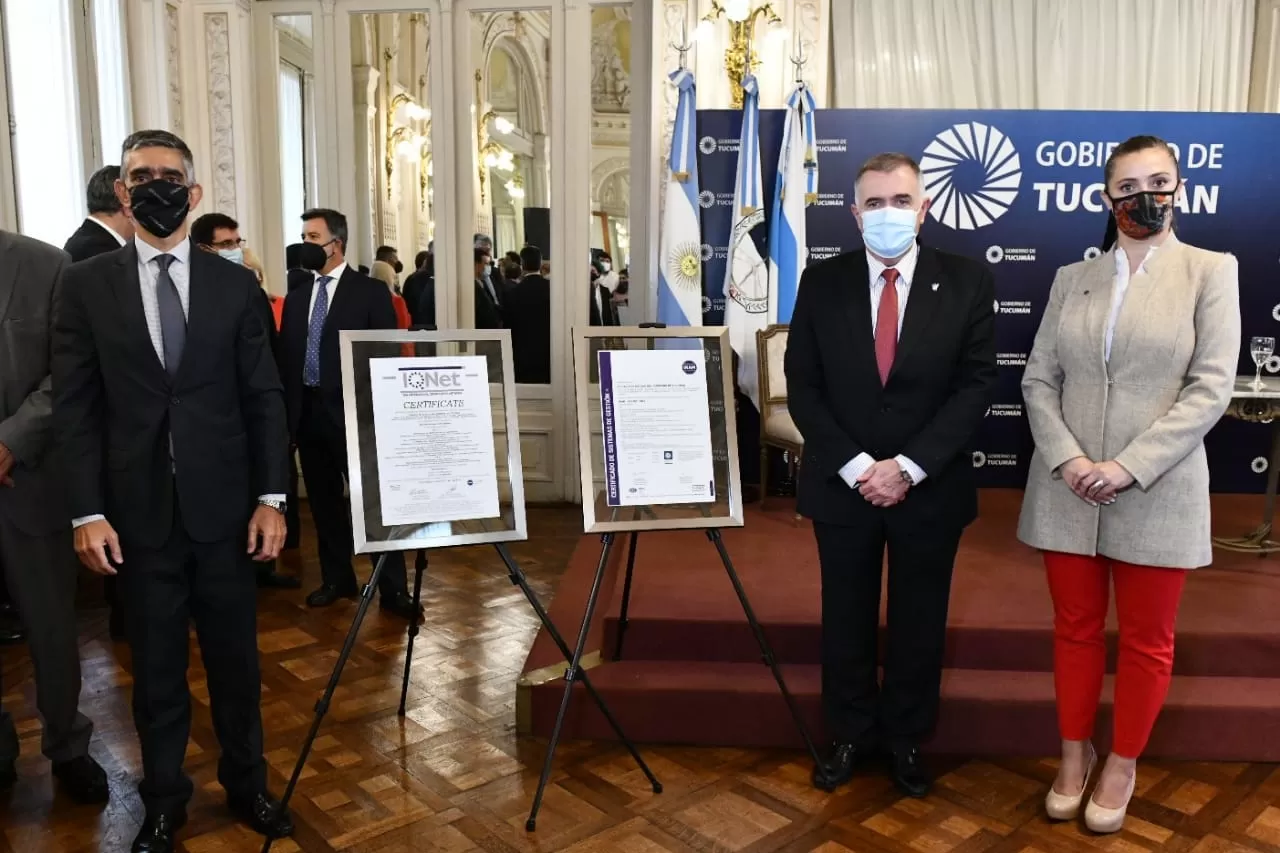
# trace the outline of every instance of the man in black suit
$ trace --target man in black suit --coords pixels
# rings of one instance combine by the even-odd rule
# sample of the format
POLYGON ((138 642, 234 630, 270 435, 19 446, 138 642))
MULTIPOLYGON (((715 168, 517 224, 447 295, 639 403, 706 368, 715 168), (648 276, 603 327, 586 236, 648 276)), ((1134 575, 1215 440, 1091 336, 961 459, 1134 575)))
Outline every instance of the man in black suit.
MULTIPOLYGON (((95 172, 88 182, 86 193, 88 216, 65 243, 64 251, 76 262, 119 249, 134 236, 134 226, 127 207, 117 198, 115 185, 120 176, 120 166, 107 165, 95 172)), ((117 578, 103 577, 103 594, 109 610, 109 635, 116 640, 123 640, 126 636, 121 608, 119 604, 117 578)))
MULTIPOLYGON (((388 286, 352 269, 345 260, 348 232, 346 216, 334 210, 318 209, 303 213, 303 239, 324 251, 324 262, 314 272, 313 280, 289 291, 283 310, 279 358, 286 394, 290 433, 297 448, 308 499, 316 525, 323 584, 306 598, 310 607, 323 607, 357 594, 357 580, 352 564, 353 542, 349 502, 344 491, 347 466, 344 405, 340 361, 339 334, 341 330, 397 329, 397 321, 388 286)), ((408 594, 403 553, 391 551, 385 561, 379 585, 381 607, 406 619, 414 618, 412 600, 408 594)))
POLYGON ((618 326, 619 322, 611 291, 601 283, 602 276, 597 266, 593 264, 590 268, 589 326, 618 326))
POLYGON ((511 334, 514 379, 517 383, 538 384, 549 384, 551 380, 551 297, 549 281, 541 275, 542 253, 537 247, 527 246, 520 251, 522 278, 509 292, 503 306, 503 322, 511 334))
POLYGON ((929 207, 916 163, 904 154, 881 154, 864 163, 856 179, 854 212, 865 248, 811 265, 803 274, 790 327, 785 363, 790 411, 806 443, 798 488, 799 512, 813 520, 822 572, 822 649, 824 714, 836 740, 830 759, 814 769, 813 784, 830 791, 849 780, 858 761, 870 753, 888 750, 893 781, 909 796, 925 796, 932 784, 918 751, 936 721, 952 569, 962 532, 978 513, 970 444, 984 416, 996 377, 993 277, 982 264, 920 245, 916 239, 929 207), (888 639, 882 685, 877 684, 877 644, 882 564, 888 546, 888 639))
POLYGON ((117 250, 133 237, 134 229, 128 210, 116 196, 115 185, 120 176, 120 167, 116 165, 107 165, 95 172, 88 182, 86 193, 88 216, 66 242, 64 248, 74 263, 104 253, 117 250))
POLYGON ((283 394, 258 305, 258 285, 251 271, 193 247, 186 229, 187 212, 201 200, 190 151, 183 141, 167 131, 146 129, 125 139, 118 196, 131 210, 138 232, 126 248, 69 267, 54 330, 52 366, 53 404, 77 554, 87 567, 102 575, 119 575, 133 662, 135 723, 141 743, 144 774, 139 790, 147 815, 131 849, 137 853, 173 850, 193 788, 182 768, 190 731, 190 697, 187 682, 189 624, 194 620, 207 676, 214 726, 221 750, 218 777, 233 813, 260 833, 281 836, 292 832, 292 822, 267 792, 261 716, 254 574, 247 561, 275 559, 285 536, 283 499, 287 482, 287 426, 283 394))

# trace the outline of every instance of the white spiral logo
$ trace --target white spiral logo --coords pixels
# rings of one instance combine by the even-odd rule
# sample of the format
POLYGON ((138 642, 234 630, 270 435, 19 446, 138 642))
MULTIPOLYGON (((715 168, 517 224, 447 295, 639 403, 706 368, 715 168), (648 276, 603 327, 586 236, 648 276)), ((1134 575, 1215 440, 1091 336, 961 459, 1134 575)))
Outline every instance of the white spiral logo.
POLYGON ((705 244, 701 244, 700 253, 702 261, 707 262, 711 260, 715 254, 712 245, 703 243, 705 244))
POLYGON ((985 257, 989 263, 996 264, 1002 261, 1004 256, 1003 248, 997 245, 993 245, 987 249, 985 257))
POLYGON ((1098 247, 1090 247, 1085 250, 1083 256, 1084 260, 1092 260, 1101 256, 1102 250, 1098 247))
POLYGON ((1267 458, 1259 456, 1253 459, 1251 463, 1251 470, 1258 475, 1266 472, 1269 466, 1267 458))
POLYGON ((699 149, 702 154, 707 155, 714 154, 717 150, 717 144, 715 138, 711 136, 703 136, 699 142, 699 149))
POLYGON ((702 209, 709 209, 715 204, 715 194, 710 190, 704 190, 699 193, 699 204, 702 209))
POLYGON ((974 451, 972 454, 972 459, 973 467, 978 468, 983 467, 986 463, 986 456, 984 452, 980 451, 974 451))
POLYGON ((920 164, 926 193, 934 199, 929 211, 937 221, 952 229, 973 230, 991 224, 1008 210, 1016 198, 1022 176, 1019 156, 1009 138, 996 128, 977 122, 966 122, 955 125, 939 134, 926 148, 920 164), (981 168, 984 176, 981 188, 975 191, 959 190, 953 180, 955 169, 966 162, 977 163, 981 168))

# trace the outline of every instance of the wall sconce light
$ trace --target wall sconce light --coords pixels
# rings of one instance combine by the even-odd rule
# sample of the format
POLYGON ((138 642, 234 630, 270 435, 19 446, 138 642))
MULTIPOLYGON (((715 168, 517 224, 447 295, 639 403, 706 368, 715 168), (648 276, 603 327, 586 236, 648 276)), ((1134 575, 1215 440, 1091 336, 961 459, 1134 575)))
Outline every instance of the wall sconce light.
POLYGON ((517 174, 505 183, 505 188, 510 198, 514 200, 522 200, 525 196, 525 192, 521 176, 517 174))
MULTIPOLYGON (((773 6, 773 0, 767 0, 760 5, 753 7, 753 0, 711 0, 712 10, 702 18, 695 32, 695 39, 704 40, 711 35, 714 21, 723 16, 730 22, 730 42, 724 53, 724 65, 731 83, 732 106, 741 109, 743 101, 742 82, 744 76, 759 67, 760 59, 753 47, 755 26, 762 16, 771 27, 783 23, 773 6)), ((785 29, 770 30, 780 35, 785 35, 785 29)))
POLYGON ((478 69, 475 73, 475 103, 474 112, 478 114, 476 132, 479 163, 478 167, 481 198, 481 204, 485 203, 488 173, 493 168, 508 173, 514 168, 513 154, 498 143, 488 139, 488 123, 492 120, 497 131, 502 134, 510 134, 514 129, 514 125, 507 119, 492 109, 481 111, 482 99, 482 74, 478 69))
POLYGON ((407 94, 397 93, 388 102, 386 111, 385 156, 386 189, 388 201, 392 197, 391 187, 396 154, 407 158, 415 146, 425 145, 430 133, 430 110, 418 104, 407 94), (416 132, 412 126, 397 121, 415 122, 426 121, 420 132, 416 132))

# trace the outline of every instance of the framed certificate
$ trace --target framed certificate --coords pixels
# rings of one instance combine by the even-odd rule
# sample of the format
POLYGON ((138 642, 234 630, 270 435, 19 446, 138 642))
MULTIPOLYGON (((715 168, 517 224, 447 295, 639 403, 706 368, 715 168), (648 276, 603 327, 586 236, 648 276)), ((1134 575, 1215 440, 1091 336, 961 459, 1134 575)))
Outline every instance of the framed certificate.
POLYGON ((593 328, 575 331, 575 369, 580 463, 585 532, 595 532, 740 526, 743 522, 732 384, 732 363, 727 328, 593 328))
POLYGON ((510 339, 508 330, 454 330, 432 331, 364 330, 340 332, 340 344, 354 546, 358 554, 516 541, 527 538, 523 482, 510 339))

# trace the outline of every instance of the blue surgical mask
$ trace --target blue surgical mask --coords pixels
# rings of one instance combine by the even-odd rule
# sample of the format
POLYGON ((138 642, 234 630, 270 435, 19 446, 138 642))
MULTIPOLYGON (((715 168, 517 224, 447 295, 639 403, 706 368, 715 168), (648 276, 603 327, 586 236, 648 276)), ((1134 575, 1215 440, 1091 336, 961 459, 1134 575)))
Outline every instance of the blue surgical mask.
POLYGON ((863 241, 866 248, 878 256, 889 259, 896 258, 904 254, 915 240, 917 211, 912 209, 894 208, 890 207, 863 212, 861 216, 863 241))
POLYGON ((243 248, 235 248, 233 249, 219 249, 218 254, 224 258, 238 264, 243 265, 243 248))

